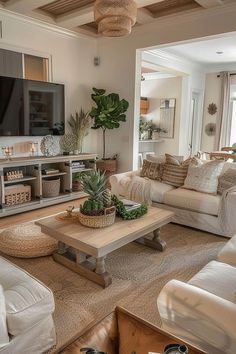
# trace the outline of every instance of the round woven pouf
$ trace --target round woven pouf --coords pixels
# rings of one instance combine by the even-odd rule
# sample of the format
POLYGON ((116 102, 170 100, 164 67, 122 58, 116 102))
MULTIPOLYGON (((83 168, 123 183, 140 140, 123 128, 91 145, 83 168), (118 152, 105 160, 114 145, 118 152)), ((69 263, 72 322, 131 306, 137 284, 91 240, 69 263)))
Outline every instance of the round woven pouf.
POLYGON ((27 223, 11 227, 6 229, 0 233, 0 251, 6 254, 14 257, 25 258, 31 258, 51 255, 58 247, 58 242, 54 239, 43 233, 41 231, 40 227, 39 227, 33 223, 27 223))

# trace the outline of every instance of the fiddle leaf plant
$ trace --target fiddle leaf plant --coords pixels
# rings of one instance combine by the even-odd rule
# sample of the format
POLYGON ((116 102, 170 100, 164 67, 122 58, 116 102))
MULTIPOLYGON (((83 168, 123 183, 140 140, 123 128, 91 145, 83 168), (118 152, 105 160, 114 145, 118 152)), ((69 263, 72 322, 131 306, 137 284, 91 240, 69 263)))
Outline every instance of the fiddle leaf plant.
POLYGON ((91 129, 102 129, 103 133, 103 159, 106 159, 106 129, 115 129, 120 127, 120 123, 126 121, 126 115, 125 113, 129 107, 129 103, 124 99, 120 99, 118 94, 113 93, 106 95, 106 91, 103 89, 99 89, 93 88, 93 92, 91 95, 92 100, 96 103, 96 107, 92 107, 90 114, 90 116, 94 119, 94 123, 91 129))

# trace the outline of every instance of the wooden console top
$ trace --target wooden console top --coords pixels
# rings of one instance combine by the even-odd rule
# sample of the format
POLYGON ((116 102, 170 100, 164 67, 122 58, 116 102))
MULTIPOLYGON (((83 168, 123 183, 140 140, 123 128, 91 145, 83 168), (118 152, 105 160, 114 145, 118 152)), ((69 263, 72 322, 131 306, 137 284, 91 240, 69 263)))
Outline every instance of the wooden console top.
POLYGON ((48 157, 42 156, 14 157, 8 160, 5 158, 1 158, 0 161, 0 167, 12 167, 22 165, 36 164, 45 163, 62 162, 66 161, 79 160, 84 160, 95 159, 98 155, 94 153, 80 153, 82 154, 72 155, 60 155, 48 157))

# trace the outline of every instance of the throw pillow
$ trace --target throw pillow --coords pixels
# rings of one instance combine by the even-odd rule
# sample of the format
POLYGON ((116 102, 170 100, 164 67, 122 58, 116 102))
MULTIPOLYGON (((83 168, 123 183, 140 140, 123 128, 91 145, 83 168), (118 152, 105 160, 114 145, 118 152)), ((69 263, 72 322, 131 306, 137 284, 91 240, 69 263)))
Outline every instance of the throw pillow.
POLYGON ((162 181, 168 184, 176 187, 180 187, 184 185, 184 182, 187 175, 188 169, 189 164, 190 164, 191 160, 190 158, 182 162, 172 155, 166 154, 166 162, 164 165, 164 169, 162 179, 162 181))
POLYGON ((229 168, 228 170, 219 177, 218 189, 218 193, 221 194, 223 194, 224 191, 234 186, 236 186, 236 169, 229 168))
POLYGON ((224 165, 224 161, 220 160, 216 160, 208 162, 203 162, 200 160, 198 160, 198 163, 191 163, 189 166, 187 177, 186 177, 183 188, 195 190, 199 192, 207 193, 212 194, 217 194, 218 179, 222 171, 224 165))
POLYGON ((144 159, 142 169, 140 173, 141 178, 142 177, 146 177, 150 179, 161 181, 162 176, 163 172, 163 163, 158 163, 149 161, 144 159))
POLYGON ((2 287, 0 284, 0 348, 3 347, 9 343, 9 339, 7 327, 6 316, 6 309, 4 292, 2 287))

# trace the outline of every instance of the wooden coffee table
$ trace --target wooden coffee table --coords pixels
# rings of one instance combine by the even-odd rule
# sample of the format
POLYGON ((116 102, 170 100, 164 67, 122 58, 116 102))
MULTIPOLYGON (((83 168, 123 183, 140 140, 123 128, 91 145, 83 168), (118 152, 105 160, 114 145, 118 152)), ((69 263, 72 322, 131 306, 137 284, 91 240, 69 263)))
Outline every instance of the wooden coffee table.
POLYGON ((148 213, 139 219, 133 220, 123 220, 117 217, 114 224, 106 228, 98 229, 94 229, 83 226, 76 220, 60 220, 57 216, 53 216, 37 221, 36 225, 40 226, 43 233, 47 234, 59 241, 59 247, 58 252, 53 255, 55 261, 60 263, 81 275, 105 287, 112 283, 111 275, 106 271, 105 260, 106 256, 113 251, 118 249, 127 244, 134 241, 163 252, 167 244, 160 238, 160 228, 170 222, 174 214, 169 211, 153 207, 149 207, 148 213), (89 261, 90 255, 96 259, 96 265, 89 261), (153 232, 151 240, 144 237, 153 232))

